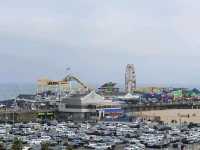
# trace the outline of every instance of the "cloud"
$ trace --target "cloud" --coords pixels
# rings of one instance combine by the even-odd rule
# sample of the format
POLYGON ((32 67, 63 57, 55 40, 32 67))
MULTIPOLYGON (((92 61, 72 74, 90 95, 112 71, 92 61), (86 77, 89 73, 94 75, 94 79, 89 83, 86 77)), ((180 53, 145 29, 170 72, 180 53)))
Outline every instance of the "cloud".
POLYGON ((11 73, 13 68, 8 69, 3 66, 4 76, 4 80, 27 80, 34 81, 36 77, 45 74, 53 78, 60 78, 64 73, 64 68, 71 66, 72 70, 88 82, 99 83, 110 80, 113 80, 120 83, 124 83, 124 70, 127 63, 135 63, 137 70, 138 83, 160 84, 166 84, 174 82, 188 84, 195 84, 199 73, 191 74, 189 73, 199 69, 197 58, 200 54, 199 49, 199 23, 198 19, 200 14, 198 1, 189 2, 185 0, 176 0, 162 1, 158 0, 148 1, 144 0, 138 1, 133 0, 117 1, 96 1, 90 0, 80 1, 68 1, 62 0, 58 2, 53 0, 35 1, 30 1, 20 0, 16 1, 0 1, 0 63, 7 63, 5 64, 15 66, 20 70, 17 77, 6 76, 11 73), (28 72, 32 70, 28 67, 30 64, 36 74, 27 73, 21 68, 25 68, 28 72), (20 72, 26 73, 26 78, 20 77, 20 72), (2 59, 5 55, 9 57, 10 61, 2 59), (157 73, 162 71, 162 77, 157 73), (148 73, 149 77, 145 77, 148 73), (15 58, 13 61, 11 57, 15 58))

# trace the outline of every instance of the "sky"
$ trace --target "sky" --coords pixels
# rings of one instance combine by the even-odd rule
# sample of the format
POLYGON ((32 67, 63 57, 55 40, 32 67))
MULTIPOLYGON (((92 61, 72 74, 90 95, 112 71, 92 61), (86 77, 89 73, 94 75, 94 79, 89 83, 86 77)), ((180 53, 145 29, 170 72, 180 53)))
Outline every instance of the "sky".
POLYGON ((165 1, 157 0, 95 0, 29 0, 19 0, 15 1, 7 0, 0 0, 0 83, 35 83, 39 78, 62 79, 67 73, 66 68, 71 67, 70 73, 77 76, 90 85, 99 85, 112 80, 122 86, 124 83, 125 68, 127 64, 135 64, 138 85, 159 86, 159 85, 170 86, 200 86, 200 80, 200 4, 200 0, 169 0, 165 1))

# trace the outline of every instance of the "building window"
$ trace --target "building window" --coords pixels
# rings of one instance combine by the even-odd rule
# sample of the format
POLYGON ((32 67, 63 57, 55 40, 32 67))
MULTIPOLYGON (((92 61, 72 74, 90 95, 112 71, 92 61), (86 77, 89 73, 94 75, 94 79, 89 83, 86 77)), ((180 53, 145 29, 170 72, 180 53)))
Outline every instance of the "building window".
POLYGON ((88 105, 87 108, 90 109, 95 109, 97 107, 94 105, 88 105))

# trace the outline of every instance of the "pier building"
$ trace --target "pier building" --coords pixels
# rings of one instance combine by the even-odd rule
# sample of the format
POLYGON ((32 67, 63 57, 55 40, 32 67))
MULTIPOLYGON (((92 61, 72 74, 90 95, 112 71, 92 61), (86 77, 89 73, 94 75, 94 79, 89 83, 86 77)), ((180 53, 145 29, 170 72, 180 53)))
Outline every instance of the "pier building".
POLYGON ((64 113, 65 113, 66 120, 67 119, 79 120, 82 119, 100 119, 105 116, 105 111, 108 115, 110 112, 110 114, 115 112, 120 109, 121 109, 121 105, 117 102, 113 102, 112 100, 107 100, 102 96, 98 94, 94 91, 91 92, 87 94, 72 95, 68 97, 62 99, 61 103, 58 104, 58 111, 64 113))

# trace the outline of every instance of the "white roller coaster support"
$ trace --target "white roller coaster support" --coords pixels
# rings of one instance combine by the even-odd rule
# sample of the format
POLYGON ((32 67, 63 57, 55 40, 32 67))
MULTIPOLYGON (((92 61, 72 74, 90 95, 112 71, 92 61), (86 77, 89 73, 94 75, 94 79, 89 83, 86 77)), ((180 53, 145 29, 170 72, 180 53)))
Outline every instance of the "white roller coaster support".
POLYGON ((65 77, 64 80, 65 81, 69 82, 70 81, 76 81, 78 83, 87 90, 90 91, 92 90, 87 86, 78 78, 74 76, 70 75, 69 75, 65 77))

